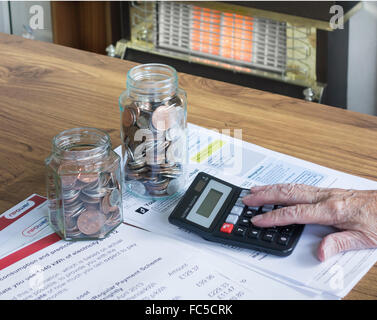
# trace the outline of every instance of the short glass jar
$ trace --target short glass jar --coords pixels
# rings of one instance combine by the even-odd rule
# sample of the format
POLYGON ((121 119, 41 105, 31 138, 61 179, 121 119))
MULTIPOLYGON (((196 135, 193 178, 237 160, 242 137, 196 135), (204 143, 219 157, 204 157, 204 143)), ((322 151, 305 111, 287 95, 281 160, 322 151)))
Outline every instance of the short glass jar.
POLYGON ((93 128, 75 128, 61 132, 52 139, 52 153, 45 161, 47 173, 47 191, 50 225, 63 239, 68 240, 100 239, 105 237, 122 222, 122 192, 120 158, 111 148, 111 141, 109 135, 104 131, 93 128))
POLYGON ((124 171, 126 189, 132 194, 144 198, 160 199, 176 195, 184 189, 186 182, 187 146, 187 100, 185 91, 178 87, 178 78, 176 70, 168 65, 158 64, 144 64, 132 68, 127 75, 127 89, 120 95, 119 104, 121 115, 121 130, 123 163, 122 167, 124 171))

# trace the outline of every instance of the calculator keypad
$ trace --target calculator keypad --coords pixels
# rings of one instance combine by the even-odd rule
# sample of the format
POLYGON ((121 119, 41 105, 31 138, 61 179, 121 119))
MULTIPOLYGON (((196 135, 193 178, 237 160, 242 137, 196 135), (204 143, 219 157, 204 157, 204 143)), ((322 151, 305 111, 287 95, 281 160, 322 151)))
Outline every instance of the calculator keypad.
POLYGON ((256 215, 263 214, 282 207, 281 205, 275 205, 269 204, 259 207, 247 206, 243 204, 242 199, 245 195, 249 194, 249 190, 243 190, 240 194, 235 204, 231 210, 220 230, 222 232, 247 239, 248 238, 266 243, 275 243, 282 247, 287 246, 294 231, 295 225, 276 227, 262 228, 254 226, 251 222, 250 219, 256 215))

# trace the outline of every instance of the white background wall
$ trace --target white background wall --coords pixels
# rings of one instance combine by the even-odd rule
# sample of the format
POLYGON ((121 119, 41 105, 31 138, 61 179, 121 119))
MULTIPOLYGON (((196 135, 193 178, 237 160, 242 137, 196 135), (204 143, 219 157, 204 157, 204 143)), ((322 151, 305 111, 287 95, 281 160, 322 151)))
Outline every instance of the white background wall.
POLYGON ((377 115, 377 1, 369 1, 363 3, 363 8, 350 18, 349 41, 348 69, 347 108, 354 111, 377 115))
POLYGON ((0 32, 6 33, 10 33, 10 28, 9 11, 8 2, 6 2, 0 1, 0 32))

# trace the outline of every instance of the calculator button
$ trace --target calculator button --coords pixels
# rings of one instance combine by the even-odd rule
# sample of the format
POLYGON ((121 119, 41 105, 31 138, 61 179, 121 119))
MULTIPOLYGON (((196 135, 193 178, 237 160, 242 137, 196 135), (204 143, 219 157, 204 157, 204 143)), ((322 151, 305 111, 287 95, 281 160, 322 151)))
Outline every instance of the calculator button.
POLYGON ((280 233, 288 235, 291 235, 293 232, 293 226, 282 226, 284 227, 280 227, 280 233))
POLYGON ((256 212, 251 210, 246 210, 245 214, 244 212, 244 217, 249 218, 253 218, 251 217, 255 216, 256 212))
POLYGON ((236 224, 239 217, 239 216, 233 214, 229 214, 226 219, 225 222, 228 223, 232 224, 236 224))
POLYGON ((266 206, 265 204, 262 208, 262 212, 264 213, 272 211, 274 209, 274 205, 268 204, 266 206))
POLYGON ((242 198, 238 198, 235 204, 237 206, 244 207, 245 206, 242 200, 242 198))
POLYGON ((232 214, 239 216, 242 214, 244 208, 239 206, 234 206, 231 211, 231 215, 232 214))
POLYGON ((230 234, 232 231, 234 227, 234 225, 229 223, 224 223, 220 229, 221 232, 228 233, 230 234))
POLYGON ((259 230, 254 228, 250 230, 248 234, 248 237, 255 239, 257 239, 258 238, 260 233, 261 233, 261 230, 259 230))
POLYGON ((265 232, 262 238, 262 240, 266 241, 267 242, 272 242, 276 233, 274 232, 265 232))
POLYGON ((245 226, 249 226, 250 224, 250 219, 248 218, 242 217, 239 222, 240 225, 245 226))
POLYGON ((259 211, 259 208, 261 207, 255 206, 249 206, 248 209, 251 210, 255 211, 259 211))
POLYGON ((247 229, 244 227, 239 226, 238 228, 237 226, 234 232, 234 234, 238 236, 243 236, 241 237, 245 236, 246 232, 247 229))
POLYGON ((276 227, 270 227, 265 230, 268 232, 277 232, 278 230, 278 228, 276 227))
POLYGON ((289 238, 288 236, 282 235, 278 237, 277 242, 278 244, 286 246, 288 244, 289 238))
POLYGON ((239 197, 244 198, 242 197, 246 196, 250 194, 250 190, 242 190, 239 196, 239 197))

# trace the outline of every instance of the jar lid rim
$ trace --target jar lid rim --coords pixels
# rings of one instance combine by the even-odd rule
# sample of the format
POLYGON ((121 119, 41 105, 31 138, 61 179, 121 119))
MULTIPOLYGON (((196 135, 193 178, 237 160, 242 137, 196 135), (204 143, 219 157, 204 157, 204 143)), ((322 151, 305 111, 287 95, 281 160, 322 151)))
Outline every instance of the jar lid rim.
MULTIPOLYGON (((171 77, 166 79, 161 80, 157 80, 149 81, 151 82, 164 83, 171 82, 173 78, 176 82, 177 78, 177 72, 175 68, 171 66, 165 64, 153 63, 149 63, 147 64, 141 64, 134 67, 130 69, 127 73, 127 81, 136 82, 141 81, 138 79, 136 79, 132 77, 132 73, 134 73, 143 69, 149 70, 156 69, 167 70, 171 72, 171 77)), ((143 80, 144 82, 148 82, 148 81, 143 80)))
POLYGON ((79 127, 67 129, 57 134, 52 140, 53 148, 64 156, 72 157, 76 158, 84 157, 104 152, 109 148, 111 148, 111 140, 109 134, 104 130, 92 127, 79 127), (74 147, 76 142, 78 143, 78 141, 68 141, 69 137, 73 137, 78 135, 98 137, 98 140, 92 144, 94 146, 88 150, 69 150, 66 146, 74 147), (66 138, 67 140, 63 139, 66 138))

